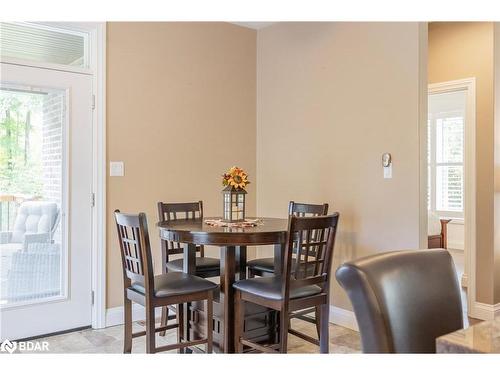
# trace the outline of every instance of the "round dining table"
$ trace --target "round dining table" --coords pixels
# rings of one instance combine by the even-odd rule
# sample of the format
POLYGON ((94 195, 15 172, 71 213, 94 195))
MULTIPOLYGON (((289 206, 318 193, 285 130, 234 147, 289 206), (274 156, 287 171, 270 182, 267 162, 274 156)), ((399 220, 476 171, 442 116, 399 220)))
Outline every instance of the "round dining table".
MULTIPOLYGON (((157 223, 160 233, 161 240, 177 242, 183 244, 183 272, 195 275, 195 260, 197 246, 203 245, 220 247, 220 303, 223 307, 223 335, 219 347, 222 352, 229 353, 234 352, 234 299, 233 282, 246 278, 247 246, 274 245, 274 265, 276 274, 280 274, 283 266, 288 219, 259 217, 258 225, 251 227, 225 227, 208 224, 204 220, 216 220, 220 218, 188 219, 183 219, 164 221, 157 223)), ((185 328, 184 334, 189 336, 189 329, 185 328)))

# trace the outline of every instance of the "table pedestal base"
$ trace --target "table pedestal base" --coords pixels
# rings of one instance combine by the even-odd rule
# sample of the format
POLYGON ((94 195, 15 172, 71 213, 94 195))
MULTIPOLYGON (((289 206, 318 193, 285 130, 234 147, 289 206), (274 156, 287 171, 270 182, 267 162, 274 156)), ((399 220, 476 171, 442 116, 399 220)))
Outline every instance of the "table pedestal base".
MULTIPOLYGON (((244 330, 245 338, 262 343, 276 343, 279 338, 278 315, 276 311, 268 309, 264 307, 249 303, 245 303, 245 317, 244 330)), ((214 318, 214 330, 213 334, 214 348, 215 352, 229 353, 233 352, 234 348, 224 348, 224 307, 219 298, 215 295, 213 308, 214 318)), ((189 334, 190 339, 194 339, 203 338, 205 334, 206 317, 205 319, 204 306, 205 302, 195 302, 190 305, 189 322, 190 331, 189 334)))

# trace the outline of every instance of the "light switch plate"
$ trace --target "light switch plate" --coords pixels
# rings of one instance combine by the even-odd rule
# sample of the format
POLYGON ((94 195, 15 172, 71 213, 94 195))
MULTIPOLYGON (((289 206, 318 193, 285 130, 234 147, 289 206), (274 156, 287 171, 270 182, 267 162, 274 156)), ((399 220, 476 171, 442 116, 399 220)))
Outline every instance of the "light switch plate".
POLYGON ((392 163, 387 167, 383 167, 384 179, 391 179, 392 177, 392 163))
POLYGON ((111 161, 110 164, 110 176, 124 176, 124 163, 121 161, 111 161))

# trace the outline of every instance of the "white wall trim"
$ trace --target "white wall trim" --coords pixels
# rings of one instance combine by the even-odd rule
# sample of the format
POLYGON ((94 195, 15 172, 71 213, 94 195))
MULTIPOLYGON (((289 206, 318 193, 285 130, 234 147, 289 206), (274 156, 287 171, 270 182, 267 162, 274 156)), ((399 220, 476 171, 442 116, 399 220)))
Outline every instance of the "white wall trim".
POLYGON ((355 315, 353 311, 347 310, 330 304, 329 322, 349 329, 354 330, 359 332, 359 329, 355 315))
POLYGON ((494 304, 496 305, 487 304, 479 302, 475 302, 473 306, 473 317, 478 319, 485 320, 492 320, 500 317, 500 303, 494 304))
POLYGON ((448 241, 447 249, 451 250, 464 252, 464 245, 462 242, 458 241, 448 241))
MULTIPOLYGON (((466 90, 467 94, 467 106, 465 132, 464 189, 464 215, 465 231, 464 235, 465 263, 464 272, 468 277, 468 284, 467 303, 469 316, 479 319, 483 319, 479 316, 475 315, 476 293, 476 177, 476 160, 475 156, 476 152, 476 81, 474 77, 432 84, 428 85, 428 93, 431 94, 466 90)), ((427 174, 427 168, 423 173, 427 174)), ((420 162, 427 162, 425 159, 420 162)))
POLYGON ((428 129, 427 131, 428 105, 428 75, 427 71, 428 65, 428 26, 427 22, 420 22, 418 26, 418 91, 418 126, 417 133, 419 140, 419 233, 419 248, 427 248, 428 238, 427 185, 428 178, 427 173, 428 168, 427 161, 428 129))
MULTIPOLYGON (((110 308, 106 310, 105 315, 105 327, 120 325, 124 323, 124 309, 123 305, 118 307, 110 308)), ((134 321, 145 320, 145 308, 141 305, 134 303, 132 305, 132 320, 134 321)), ((156 308, 155 311, 155 317, 157 318, 161 317, 161 308, 156 308)))
POLYGON ((92 271, 92 288, 94 295, 94 303, 92 309, 92 328, 105 328, 106 320, 106 225, 106 111, 106 23, 101 23, 90 24, 91 64, 94 70, 93 91, 95 99, 95 107, 93 113, 93 189, 95 205, 93 212, 93 232, 92 271))
POLYGON ((463 275, 462 273, 461 282, 461 286, 464 288, 468 288, 468 276, 464 273, 463 275))

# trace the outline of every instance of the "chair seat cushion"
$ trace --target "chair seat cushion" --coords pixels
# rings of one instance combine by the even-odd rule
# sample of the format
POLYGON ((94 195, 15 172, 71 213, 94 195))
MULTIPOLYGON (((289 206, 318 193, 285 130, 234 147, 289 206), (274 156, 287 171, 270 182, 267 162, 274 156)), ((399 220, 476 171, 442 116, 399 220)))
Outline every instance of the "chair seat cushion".
POLYGON ((264 272, 270 273, 274 273, 274 258, 258 258, 260 259, 255 259, 247 262, 247 264, 248 268, 264 272))
MULTIPOLYGON (((197 271, 215 271, 220 269, 220 260, 216 258, 204 257, 196 257, 196 267, 197 271)), ((174 260, 167 262, 167 268, 169 272, 183 272, 183 258, 174 260)))
MULTIPOLYGON (((282 300, 282 295, 281 291, 282 285, 282 281, 281 277, 274 276, 276 277, 271 277, 253 278, 239 281, 233 284, 234 288, 243 292, 249 293, 264 298, 274 300, 282 300)), ((300 298, 315 295, 321 293, 321 288, 316 285, 308 285, 310 286, 294 287, 290 288, 290 299, 300 298)))
MULTIPOLYGON (((205 279, 192 275, 180 272, 171 272, 160 275, 154 277, 154 295, 157 297, 166 297, 187 294, 201 292, 211 290, 217 288, 217 284, 205 279)), ((131 285, 130 289, 143 294, 145 293, 145 288, 142 283, 136 282, 131 285)))

